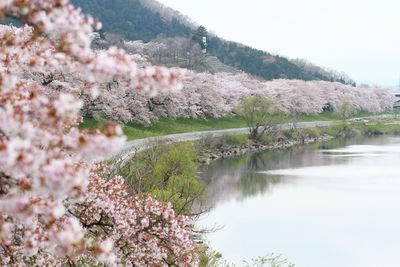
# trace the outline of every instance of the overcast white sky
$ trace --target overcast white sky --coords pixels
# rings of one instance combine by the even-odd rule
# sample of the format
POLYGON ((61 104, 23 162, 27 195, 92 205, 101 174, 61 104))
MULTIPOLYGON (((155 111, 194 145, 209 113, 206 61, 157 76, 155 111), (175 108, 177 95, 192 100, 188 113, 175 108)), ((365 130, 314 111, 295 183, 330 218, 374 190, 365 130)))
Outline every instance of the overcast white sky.
POLYGON ((196 22, 205 26, 211 31, 227 39, 240 42, 266 51, 276 53, 293 58, 304 58, 316 64, 345 72, 358 82, 366 82, 384 85, 398 85, 400 76, 400 0, 158 0, 192 18, 196 22))

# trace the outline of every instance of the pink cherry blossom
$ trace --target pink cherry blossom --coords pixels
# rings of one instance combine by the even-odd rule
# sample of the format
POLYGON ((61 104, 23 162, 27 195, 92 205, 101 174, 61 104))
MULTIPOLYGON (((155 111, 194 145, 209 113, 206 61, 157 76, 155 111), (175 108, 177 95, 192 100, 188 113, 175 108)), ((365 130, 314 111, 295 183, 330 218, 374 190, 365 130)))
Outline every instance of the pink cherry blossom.
POLYGON ((82 259, 109 265, 140 265, 145 262, 160 266, 174 263, 184 266, 195 265, 196 259, 193 253, 195 246, 191 240, 192 223, 189 218, 175 216, 170 205, 157 202, 149 197, 129 194, 121 177, 104 180, 96 174, 101 171, 93 164, 107 158, 122 147, 125 140, 120 126, 112 122, 102 129, 80 131, 78 125, 82 119, 79 114, 83 103, 77 96, 88 93, 96 96, 99 85, 117 80, 125 83, 131 91, 154 95, 158 92, 168 93, 180 87, 181 71, 149 66, 145 68, 138 67, 132 56, 115 47, 105 51, 93 51, 90 46, 94 34, 92 29, 100 25, 94 18, 84 15, 66 0, 36 0, 32 1, 0 0, 0 17, 7 16, 19 19, 25 25, 20 28, 0 25, 0 266, 60 266, 66 263, 75 264, 82 259), (103 229, 92 224, 103 218, 108 218, 103 229))

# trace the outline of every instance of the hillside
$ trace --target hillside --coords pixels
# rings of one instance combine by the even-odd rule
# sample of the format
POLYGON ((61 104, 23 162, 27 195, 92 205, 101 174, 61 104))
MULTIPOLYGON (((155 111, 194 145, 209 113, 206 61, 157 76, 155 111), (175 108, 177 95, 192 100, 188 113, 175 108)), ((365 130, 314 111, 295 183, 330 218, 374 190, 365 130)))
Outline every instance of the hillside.
POLYGON ((147 42, 157 37, 161 34, 168 37, 175 36, 190 36, 192 29, 182 24, 178 19, 174 18, 170 20, 163 19, 159 13, 151 11, 148 7, 143 6, 139 0, 70 0, 74 5, 82 8, 83 12, 91 15, 99 19, 103 25, 103 31, 118 34, 129 40, 142 40, 147 42))
MULTIPOLYGON (((157 38, 176 37, 185 38, 192 41, 198 26, 192 22, 188 18, 176 11, 164 6, 156 1, 152 0, 72 0, 72 3, 82 8, 85 13, 89 13, 103 22, 103 32, 114 33, 128 40, 142 40, 146 43, 157 38)), ((224 64, 262 78, 269 80, 281 78, 308 80, 316 80, 335 81, 352 84, 353 80, 346 81, 333 76, 328 73, 311 71, 307 68, 295 63, 284 57, 271 55, 270 53, 252 48, 235 42, 224 40, 216 35, 208 35, 208 53, 216 58, 224 64)), ((190 52, 190 47, 186 52, 190 52)))

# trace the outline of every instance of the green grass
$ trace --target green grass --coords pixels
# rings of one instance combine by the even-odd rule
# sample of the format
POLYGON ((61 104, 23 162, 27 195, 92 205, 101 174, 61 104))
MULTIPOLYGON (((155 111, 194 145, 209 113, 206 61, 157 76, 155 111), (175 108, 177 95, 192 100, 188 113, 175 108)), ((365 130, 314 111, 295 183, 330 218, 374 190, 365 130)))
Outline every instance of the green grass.
MULTIPOLYGON (((323 121, 336 120, 340 120, 339 116, 333 112, 323 112, 318 114, 304 115, 299 116, 299 121, 304 121, 302 122, 311 121, 323 121)), ((354 115, 350 118, 358 118, 371 116, 375 115, 379 115, 367 112, 359 112, 354 115)))
POLYGON ((321 112, 323 113, 316 114, 302 115, 297 118, 298 121, 323 121, 336 120, 340 119, 336 116, 336 114, 332 112, 321 112))
MULTIPOLYGON (((184 118, 170 119, 162 118, 157 123, 147 126, 132 122, 124 125, 123 130, 128 139, 131 140, 149 137, 160 136, 172 134, 199 131, 214 130, 232 128, 236 128, 247 127, 245 122, 241 117, 217 118, 200 119, 184 118)), ((100 121, 88 118, 85 118, 83 122, 79 125, 82 130, 86 128, 96 129, 106 122, 102 120, 100 121)))
MULTIPOLYGON (((204 119, 182 118, 172 119, 162 118, 157 122, 149 126, 131 122, 123 125, 123 130, 128 139, 129 140, 173 134, 177 133, 181 133, 199 131, 215 130, 233 128, 239 128, 246 127, 245 119, 235 116, 237 117, 211 118, 204 119)), ((338 118, 333 112, 325 112, 315 115, 302 115, 296 118, 296 121, 319 121, 338 120, 338 118)), ((95 129, 106 123, 108 120, 96 120, 88 118, 85 118, 83 122, 79 125, 81 129, 95 129)), ((355 116, 356 117, 370 116, 370 113, 360 113, 355 116)), ((289 122, 294 120, 292 118, 286 118, 285 121, 289 122)))

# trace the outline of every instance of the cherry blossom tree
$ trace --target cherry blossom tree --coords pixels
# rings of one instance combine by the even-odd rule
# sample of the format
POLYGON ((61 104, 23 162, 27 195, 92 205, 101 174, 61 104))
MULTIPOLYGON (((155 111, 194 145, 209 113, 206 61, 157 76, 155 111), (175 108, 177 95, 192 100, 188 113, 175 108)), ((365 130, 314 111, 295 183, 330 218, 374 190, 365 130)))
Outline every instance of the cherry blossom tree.
MULTIPOLYGON (((176 215, 170 203, 161 203, 148 196, 133 195, 128 193, 128 186, 123 177, 116 177, 110 180, 101 179, 97 173, 103 173, 98 169, 91 174, 88 191, 85 201, 72 206, 69 210, 75 217, 79 218, 82 225, 95 238, 102 241, 98 249, 102 253, 96 257, 103 257, 108 264, 113 263, 117 260, 118 265, 145 266, 158 266, 167 265, 190 266, 196 264, 195 246, 193 242, 191 229, 194 222, 189 217, 176 215), (103 243, 115 248, 105 251, 101 247, 103 243), (111 252, 119 256, 115 258, 111 252)), ((92 253, 85 258, 95 260, 92 253)))
POLYGON ((194 265, 197 259, 193 254, 195 247, 190 238, 192 231, 192 223, 189 218, 175 215, 170 205, 157 202, 151 198, 128 194, 122 177, 105 180, 99 177, 100 169, 94 165, 120 149, 125 139, 119 126, 111 122, 102 129, 80 131, 77 126, 81 120, 79 113, 83 102, 76 97, 85 93, 95 98, 99 93, 99 84, 106 84, 118 80, 134 91, 151 96, 159 92, 167 92, 179 88, 179 71, 156 67, 139 68, 132 57, 121 50, 114 48, 102 51, 93 51, 90 46, 94 34, 92 28, 97 28, 101 25, 91 17, 84 15, 65 0, 36 0, 32 1, 0 0, 0 18, 8 17, 20 20, 24 27, 0 26, 0 266, 46 266, 75 265, 80 261, 89 261, 95 264, 138 266, 143 265, 161 266, 175 264, 182 266, 194 265), (71 83, 62 73, 68 73, 74 79, 71 83), (63 78, 55 78, 59 73, 63 78))
POLYGON ((163 92, 154 97, 146 96, 130 91, 126 94, 127 86, 122 83, 114 83, 109 96, 105 94, 97 99, 93 108, 89 106, 94 103, 90 97, 85 101, 86 115, 93 116, 93 112, 99 117, 106 117, 123 122, 131 120, 147 124, 156 121, 161 117, 185 117, 200 118, 208 116, 215 117, 231 116, 242 99, 251 96, 257 96, 271 100, 277 108, 290 115, 307 114, 316 114, 322 112, 327 105, 333 109, 344 102, 349 102, 358 111, 365 111, 375 113, 391 110, 396 99, 393 92, 389 89, 377 88, 362 88, 336 83, 321 81, 280 80, 268 81, 263 81, 242 73, 235 74, 229 73, 218 73, 214 75, 207 73, 199 73, 187 71, 182 80, 183 84, 183 89, 179 91, 163 92))

